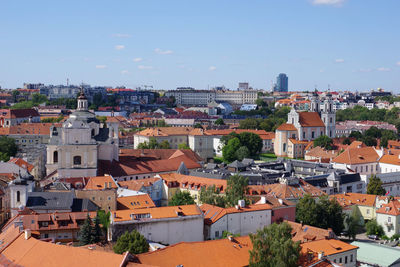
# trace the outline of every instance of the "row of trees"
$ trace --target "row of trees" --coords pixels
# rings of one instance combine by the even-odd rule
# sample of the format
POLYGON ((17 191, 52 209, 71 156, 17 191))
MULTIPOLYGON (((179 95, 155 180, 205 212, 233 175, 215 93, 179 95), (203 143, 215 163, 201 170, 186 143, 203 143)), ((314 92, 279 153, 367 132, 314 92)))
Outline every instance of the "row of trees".
POLYGON ((223 146, 222 152, 224 161, 229 162, 236 160, 242 160, 245 158, 258 156, 261 151, 263 146, 262 139, 256 134, 248 132, 244 132, 239 134, 233 132, 228 135, 222 137, 221 142, 223 146))
POLYGON ((86 219, 80 229, 79 236, 79 245, 86 245, 100 242, 105 239, 110 222, 110 212, 106 212, 103 210, 99 210, 96 215, 93 221, 88 214, 86 219))
POLYGON ((379 129, 375 126, 371 127, 367 130, 363 134, 358 131, 352 131, 350 135, 349 134, 350 139, 351 137, 355 138, 359 141, 361 141, 368 146, 376 146, 377 144, 377 139, 380 139, 380 146, 385 147, 387 147, 389 139, 390 140, 396 140, 398 139, 398 135, 394 132, 390 130, 383 129, 379 129))
POLYGON ((0 160, 4 162, 5 162, 9 161, 10 157, 12 157, 16 155, 18 148, 16 144, 14 139, 6 136, 1 136, 0 139, 0 160))
POLYGON ((275 131, 279 126, 287 121, 288 114, 290 111, 290 107, 282 107, 271 111, 270 115, 269 113, 267 118, 264 119, 248 118, 240 121, 239 128, 244 129, 257 129, 264 130, 269 132, 271 131, 275 131))
POLYGON ((150 137, 149 140, 149 142, 145 142, 138 144, 138 149, 170 149, 170 145, 168 141, 166 140, 163 141, 159 143, 157 141, 154 137, 150 137))
MULTIPOLYGON (((249 202, 246 198, 247 191, 248 187, 248 179, 238 174, 237 174, 230 177, 227 182, 227 187, 225 191, 225 195, 221 195, 219 189, 216 189, 215 185, 207 187, 202 187, 200 191, 200 197, 199 199, 201 203, 215 205, 221 207, 231 207, 236 206, 239 200, 244 200, 248 203, 249 202)), ((195 204, 195 201, 188 191, 177 191, 172 197, 169 203, 170 206, 195 204)))

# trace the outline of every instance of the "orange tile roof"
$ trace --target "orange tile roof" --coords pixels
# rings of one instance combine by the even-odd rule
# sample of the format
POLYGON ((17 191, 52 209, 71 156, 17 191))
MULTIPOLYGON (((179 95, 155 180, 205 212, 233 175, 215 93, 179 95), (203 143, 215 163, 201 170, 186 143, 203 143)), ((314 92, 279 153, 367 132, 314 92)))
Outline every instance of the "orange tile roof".
POLYGON ((329 256, 334 255, 340 253, 347 252, 353 250, 358 249, 358 247, 339 240, 333 239, 325 239, 323 240, 319 240, 303 243, 301 247, 302 247, 302 253, 306 253, 310 251, 317 253, 322 252, 324 252, 324 255, 329 256))
POLYGON ((139 191, 144 187, 152 186, 154 183, 160 180, 161 180, 161 178, 155 177, 151 178, 149 178, 137 180, 133 180, 123 181, 118 182, 118 183, 121 187, 125 187, 131 190, 138 191, 139 191))
POLYGON ((285 124, 281 124, 277 129, 277 130, 282 131, 297 131, 297 129, 293 124, 283 123, 285 124))
POLYGON ((362 147, 360 148, 348 148, 343 152, 335 158, 332 161, 336 163, 349 164, 349 165, 356 164, 361 164, 368 163, 377 162, 379 158, 379 156, 373 147, 362 147))
POLYGON ((318 196, 325 195, 325 193, 319 189, 306 182, 302 179, 299 179, 299 183, 291 185, 283 183, 279 183, 264 185, 252 185, 248 186, 250 195, 266 195, 273 196, 278 198, 287 199, 297 199, 301 198, 307 194, 309 194, 314 197, 318 196))
MULTIPOLYGON (((130 221, 132 220, 131 215, 144 214, 149 214, 150 218, 153 219, 178 218, 177 217, 185 216, 202 215, 202 212, 197 205, 184 205, 180 206, 173 206, 159 207, 140 209, 118 210, 114 212, 115 217, 114 220, 115 222, 130 221)), ((146 220, 150 220, 147 217, 146 220)))
POLYGON ((223 208, 216 206, 208 204, 204 204, 200 206, 200 208, 204 214, 205 223, 208 224, 212 224, 216 222, 223 217, 228 214, 240 213, 256 211, 267 210, 271 210, 272 206, 268 204, 259 204, 249 205, 245 207, 241 208, 231 207, 233 208, 223 208))
POLYGON ((17 157, 13 158, 8 161, 9 163, 13 163, 24 169, 28 170, 28 172, 31 172, 33 170, 34 166, 31 164, 30 164, 21 158, 20 158, 17 157))
POLYGON ((249 262, 249 250, 252 250, 252 243, 247 235, 243 237, 235 237, 233 242, 225 239, 197 242, 184 242, 169 246, 165 248, 152 252, 135 255, 140 263, 142 263, 159 266, 212 266, 216 267, 221 266, 248 266, 249 262))
POLYGON ((312 148, 308 153, 307 151, 306 156, 318 158, 325 158, 330 159, 335 158, 338 154, 338 152, 333 150, 328 151, 323 148, 319 146, 318 146, 314 148, 312 148))
POLYGON ((325 127, 325 125, 317 112, 299 112, 299 122, 302 127, 325 127))
POLYGON ((343 193, 345 194, 341 194, 331 195, 330 198, 336 198, 336 199, 341 206, 344 207, 355 205, 374 207, 375 207, 376 195, 367 194, 353 193, 343 193))
POLYGON ((165 173, 167 174, 162 174, 158 175, 166 182, 167 186, 169 182, 174 182, 178 183, 178 186, 185 188, 189 186, 191 186, 193 190, 194 188, 192 187, 197 186, 198 190, 203 186, 207 187, 215 185, 215 188, 219 190, 221 193, 225 192, 227 185, 227 180, 222 179, 218 179, 206 178, 194 176, 185 175, 177 173, 165 173))
POLYGON ((29 108, 30 109, 6 109, 1 110, 3 114, 0 117, 3 117, 8 119, 21 118, 38 117, 40 116, 37 110, 29 108))
POLYGON ((97 176, 95 177, 90 177, 87 182, 87 183, 84 188, 84 190, 100 190, 112 188, 115 189, 119 187, 117 185, 111 176, 97 176), (105 186, 106 184, 106 188, 105 186))
POLYGON ((291 138, 288 139, 294 144, 303 144, 308 146, 310 142, 313 142, 311 141, 303 140, 299 140, 291 138))
POLYGON ((144 194, 140 195, 130 196, 125 197, 121 197, 117 198, 117 209, 120 210, 132 209, 147 208, 151 208, 156 206, 148 194, 144 194))
POLYGON ((198 162, 203 160, 203 159, 190 149, 120 149, 120 157, 134 157, 139 158, 142 160, 140 161, 150 160, 171 159, 173 155, 175 155, 175 157, 178 150, 187 157, 192 160, 198 162))
POLYGON ((382 163, 390 164, 395 165, 400 165, 400 156, 399 154, 397 155, 384 155, 380 158, 379 162, 382 163))
POLYGON ((142 131, 136 133, 136 135, 147 136, 163 136, 182 135, 188 135, 191 130, 193 130, 193 128, 191 127, 158 127, 156 128, 148 128, 142 131))
POLYGON ((38 240, 32 237, 26 240, 23 233, 21 233, 18 238, 2 251, 1 255, 16 265, 30 267, 51 267, 55 266, 62 267, 82 266, 82 264, 87 267, 116 266, 122 266, 125 260, 125 255, 124 255, 74 247, 72 246, 58 245, 51 243, 38 240))
POLYGON ((295 241, 299 241, 302 243, 310 241, 325 239, 335 238, 336 236, 332 230, 333 229, 324 229, 312 226, 307 225, 303 225, 300 223, 289 221, 284 221, 287 222, 292 228, 292 240, 295 241))
POLYGON ((8 127, 0 128, 0 135, 50 135, 50 127, 53 126, 57 127, 61 127, 61 123, 21 123, 21 124, 13 126, 8 127))
POLYGON ((376 213, 380 213, 390 215, 399 216, 400 214, 400 201, 398 200, 393 200, 386 204, 382 205, 382 207, 377 210, 376 213))

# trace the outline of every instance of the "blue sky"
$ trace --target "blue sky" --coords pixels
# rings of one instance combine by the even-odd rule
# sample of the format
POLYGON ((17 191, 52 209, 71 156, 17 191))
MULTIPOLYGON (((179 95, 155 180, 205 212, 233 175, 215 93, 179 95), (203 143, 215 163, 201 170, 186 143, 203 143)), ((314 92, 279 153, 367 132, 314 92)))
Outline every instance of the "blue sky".
POLYGON ((173 89, 180 86, 189 86, 201 89, 218 85, 224 85, 232 89, 237 88, 238 82, 246 81, 256 88, 270 89, 272 83, 280 72, 288 73, 290 90, 325 89, 329 86, 334 90, 366 90, 379 87, 400 93, 400 37, 399 0, 179 0, 122 0, 104 1, 79 0, 60 1, 2 0, 0 6, 0 87, 7 88, 21 87, 24 82, 41 82, 47 84, 65 84, 68 77, 73 84, 84 82, 93 85, 125 86, 130 87, 150 85, 160 89, 173 89))

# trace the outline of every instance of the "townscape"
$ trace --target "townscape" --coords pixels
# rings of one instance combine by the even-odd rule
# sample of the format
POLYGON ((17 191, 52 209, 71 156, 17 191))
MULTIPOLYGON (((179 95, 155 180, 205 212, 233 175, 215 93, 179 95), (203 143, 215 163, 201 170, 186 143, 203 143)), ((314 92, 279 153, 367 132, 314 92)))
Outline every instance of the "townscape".
POLYGON ((175 0, 131 1, 32 1, 1 1, 0 35, 0 267, 369 267, 400 267, 400 70, 399 1, 345 0, 248 1, 230 0, 179 1, 175 0))

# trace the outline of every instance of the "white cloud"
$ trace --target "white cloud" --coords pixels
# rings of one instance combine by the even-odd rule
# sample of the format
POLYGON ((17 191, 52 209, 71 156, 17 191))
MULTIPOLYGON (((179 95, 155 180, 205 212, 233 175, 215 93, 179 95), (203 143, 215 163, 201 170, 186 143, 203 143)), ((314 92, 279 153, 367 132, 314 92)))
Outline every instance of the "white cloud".
POLYGON ((125 47, 125 45, 115 45, 115 49, 118 50, 123 50, 125 47))
POLYGON ((123 70, 122 69, 121 74, 129 74, 129 71, 127 70, 123 70))
POLYGON ((104 69, 108 66, 104 65, 96 65, 95 68, 98 69, 104 69))
POLYGON ((143 65, 139 65, 138 68, 139 69, 145 70, 146 69, 153 69, 153 67, 151 66, 143 65))
POLYGON ((377 70, 383 72, 387 72, 391 70, 390 68, 380 67, 381 68, 377 68, 377 70))
POLYGON ((317 5, 327 5, 336 6, 340 6, 347 0, 312 0, 312 4, 317 5))
POLYGON ((166 55, 173 54, 173 51, 171 50, 163 50, 159 48, 157 48, 153 51, 155 51, 155 53, 162 55, 166 55))
POLYGON ((209 71, 213 71, 216 70, 216 66, 210 66, 209 69, 209 71))
POLYGON ((132 36, 129 34, 117 33, 112 35, 114 36, 112 37, 121 38, 129 38, 132 36))
POLYGON ((138 58, 134 58, 133 61, 136 62, 140 62, 144 59, 143 58, 137 57, 138 58))
POLYGON ((396 65, 400 66, 400 62, 399 60, 396 64, 396 65))
POLYGON ((339 59, 335 59, 335 62, 338 63, 342 63, 346 60, 340 58, 339 59))

